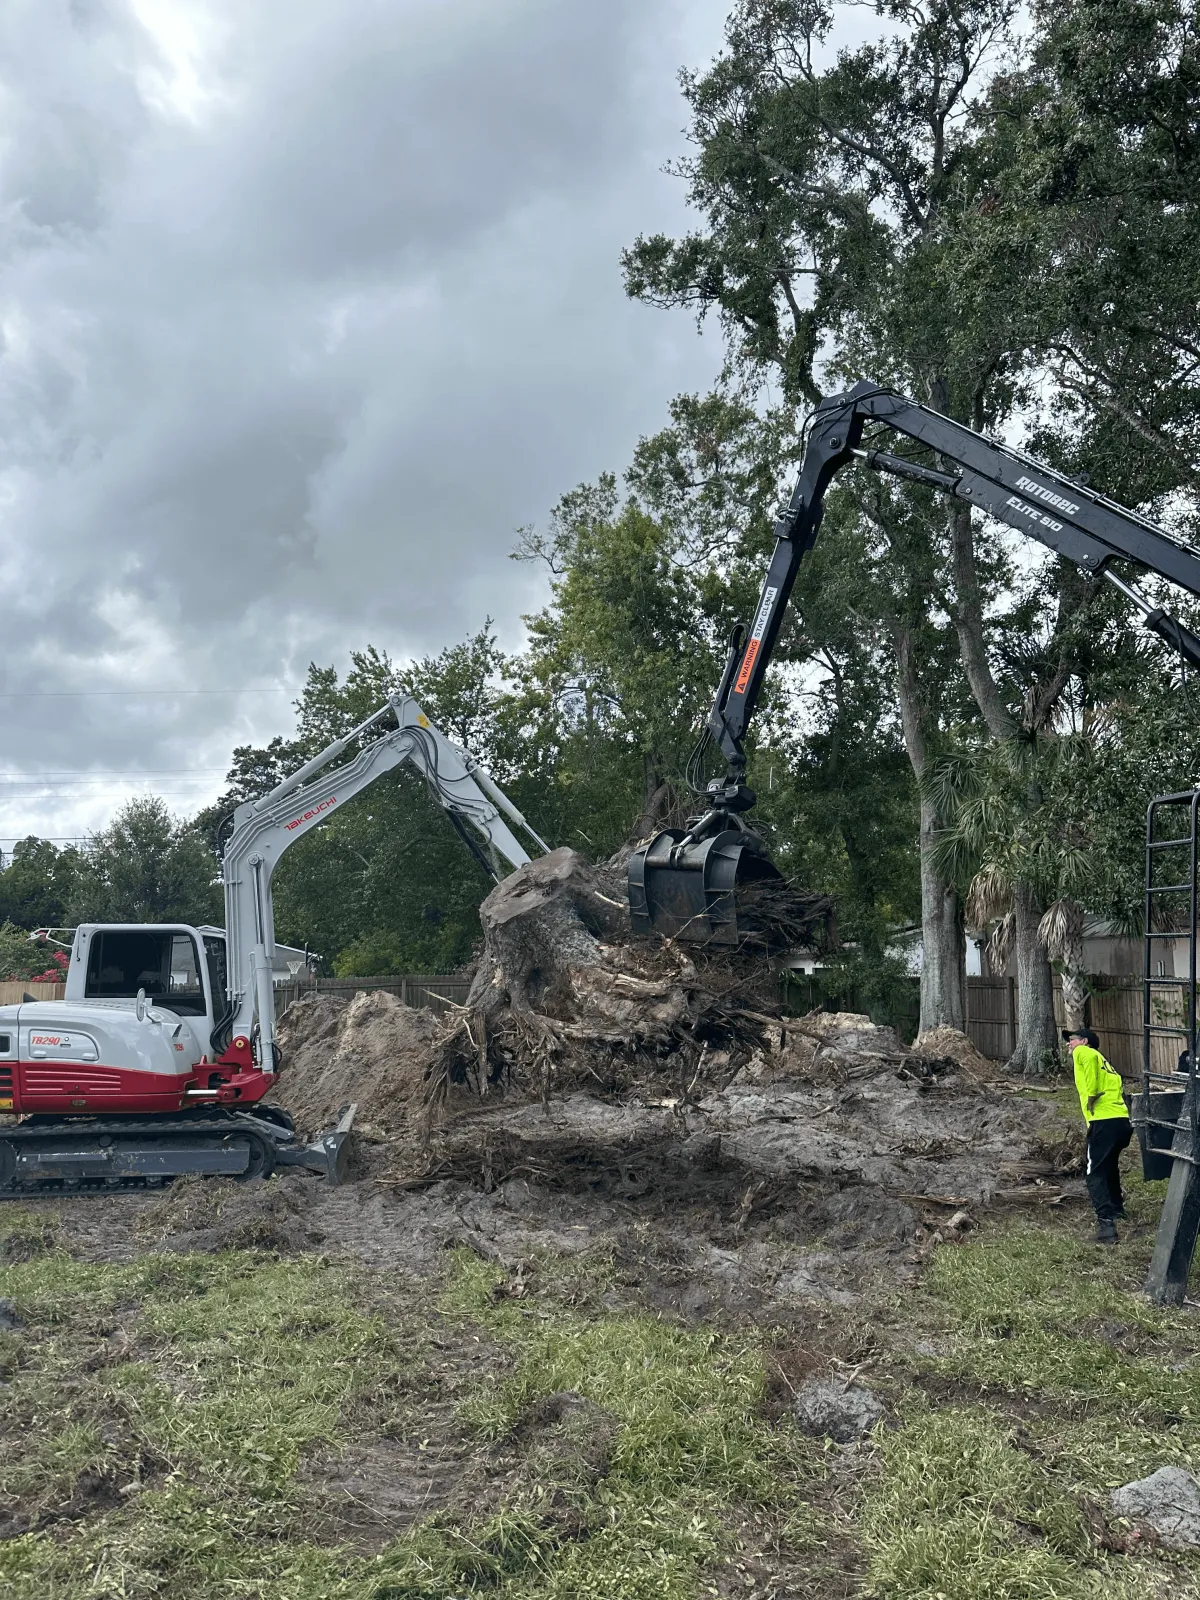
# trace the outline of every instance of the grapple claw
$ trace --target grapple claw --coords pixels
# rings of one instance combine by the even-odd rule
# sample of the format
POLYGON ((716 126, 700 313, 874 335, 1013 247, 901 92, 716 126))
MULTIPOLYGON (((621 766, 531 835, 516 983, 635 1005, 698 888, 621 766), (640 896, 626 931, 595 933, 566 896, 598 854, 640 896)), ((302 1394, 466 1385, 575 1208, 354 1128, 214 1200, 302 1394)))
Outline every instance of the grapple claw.
POLYGON ((741 825, 698 838, 675 829, 666 830, 633 852, 628 864, 629 909, 634 933, 646 935, 653 933, 693 943, 736 945, 740 940, 737 909, 737 890, 750 882, 783 881, 757 836, 741 825))

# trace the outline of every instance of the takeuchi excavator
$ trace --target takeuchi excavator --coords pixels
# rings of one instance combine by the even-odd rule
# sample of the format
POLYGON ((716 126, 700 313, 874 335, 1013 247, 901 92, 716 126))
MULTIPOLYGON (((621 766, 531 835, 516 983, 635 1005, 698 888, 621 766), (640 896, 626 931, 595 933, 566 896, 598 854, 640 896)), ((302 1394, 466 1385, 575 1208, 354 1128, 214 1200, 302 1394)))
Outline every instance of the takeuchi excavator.
POLYGON ((266 1102, 282 1065, 275 1035, 273 872, 284 852, 385 773, 406 762, 418 771, 464 842, 495 880, 531 859, 515 829, 542 851, 549 849, 481 767, 433 725, 412 696, 397 695, 264 796, 238 806, 222 860, 226 918, 225 930, 166 924, 85 924, 73 934, 64 999, 0 1006, 0 1110, 19 1119, 0 1127, 0 1196, 40 1190, 142 1187, 191 1173, 249 1178, 288 1164, 308 1167, 336 1182, 343 1168, 352 1112, 348 1107, 338 1125, 306 1145, 297 1140, 290 1115, 266 1102), (363 744, 354 758, 334 766, 356 740, 363 744))
POLYGON ((697 789, 707 808, 686 830, 664 830, 634 852, 629 862, 629 904, 634 931, 717 945, 739 943, 737 896, 742 886, 779 878, 764 841, 745 821, 757 798, 745 781, 747 762, 744 743, 800 565, 818 537, 828 487, 838 473, 854 463, 944 492, 1012 526, 1117 587, 1141 612, 1144 623, 1193 666, 1200 666, 1200 639, 1111 568, 1113 561, 1129 561, 1200 596, 1200 553, 1175 539, 1153 523, 1024 455, 901 395, 864 380, 842 395, 827 398, 812 416, 796 486, 775 527, 776 542, 752 622, 735 629, 717 693, 688 771, 699 775, 707 750, 715 744, 726 770, 697 789), (880 447, 897 434, 934 458, 934 462, 880 447))

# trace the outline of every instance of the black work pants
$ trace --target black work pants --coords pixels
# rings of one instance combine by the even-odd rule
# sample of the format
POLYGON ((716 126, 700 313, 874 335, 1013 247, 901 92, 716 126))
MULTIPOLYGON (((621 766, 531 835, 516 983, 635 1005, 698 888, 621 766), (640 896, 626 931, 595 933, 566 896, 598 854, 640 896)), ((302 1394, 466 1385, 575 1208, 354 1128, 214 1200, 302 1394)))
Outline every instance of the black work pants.
POLYGON ((1131 1122, 1123 1116, 1099 1120, 1089 1125, 1087 1139, 1086 1187, 1098 1220, 1111 1219, 1124 1208, 1118 1164, 1120 1155, 1130 1142, 1132 1134, 1131 1122))

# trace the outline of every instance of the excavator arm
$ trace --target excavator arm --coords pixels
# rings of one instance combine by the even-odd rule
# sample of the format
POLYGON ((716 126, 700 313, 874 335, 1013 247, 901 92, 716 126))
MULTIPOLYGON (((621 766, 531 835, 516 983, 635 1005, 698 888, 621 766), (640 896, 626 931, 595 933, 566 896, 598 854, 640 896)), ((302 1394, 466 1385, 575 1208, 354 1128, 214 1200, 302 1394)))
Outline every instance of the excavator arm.
POLYGON ((213 1046, 223 1061, 251 1065, 253 1023, 258 1017, 259 1061, 264 1071, 273 1071, 274 1050, 272 873, 284 852, 383 774, 406 762, 423 775, 433 796, 486 871, 496 879, 531 859, 510 825, 523 830, 543 851, 549 848, 479 765, 432 724, 413 697, 399 694, 260 799, 239 805, 223 858, 227 941, 228 1007, 214 1028, 213 1046), (396 726, 363 746, 351 762, 330 768, 349 746, 392 716, 396 726))
POLYGON ((1113 560, 1128 560, 1200 596, 1200 553, 1176 540, 1153 523, 1022 454, 909 399, 864 380, 844 394, 825 399, 812 418, 800 471, 789 501, 775 526, 776 541, 752 623, 737 628, 703 736, 719 747, 728 770, 705 787, 709 810, 686 834, 669 830, 634 852, 630 862, 630 906, 635 929, 713 942, 737 942, 734 890, 744 877, 770 875, 764 845, 741 819, 757 799, 745 783, 745 741, 801 563, 817 539, 829 486, 840 471, 854 463, 926 485, 990 514, 1112 583, 1140 609, 1144 623, 1192 664, 1200 667, 1200 638, 1111 570, 1113 560), (936 453, 936 466, 882 450, 877 441, 890 430, 936 453))

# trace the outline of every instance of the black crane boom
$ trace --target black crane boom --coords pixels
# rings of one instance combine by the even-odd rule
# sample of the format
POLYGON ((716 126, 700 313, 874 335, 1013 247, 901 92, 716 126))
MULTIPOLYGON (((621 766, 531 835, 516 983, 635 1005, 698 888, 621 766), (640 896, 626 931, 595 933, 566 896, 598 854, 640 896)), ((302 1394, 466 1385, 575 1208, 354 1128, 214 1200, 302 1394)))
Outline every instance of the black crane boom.
MULTIPOLYGON (((1032 459, 918 403, 862 381, 846 394, 824 400, 813 419, 799 475, 786 510, 775 526, 776 543, 753 622, 739 650, 735 671, 727 673, 706 725, 739 779, 746 766, 742 745, 801 562, 815 542, 824 509, 824 497, 834 476, 857 458, 874 469, 931 485, 1009 524, 1097 575, 1115 558, 1130 560, 1200 596, 1200 555, 1147 520, 1032 459), (875 448, 861 449, 864 428, 870 421, 934 449, 940 459, 940 471, 875 448)), ((1122 582, 1117 585, 1142 608, 1145 622, 1191 663, 1200 667, 1200 638, 1122 582)))
POLYGON ((1200 597, 1200 553, 1139 515, 1021 453, 912 400, 864 380, 845 393, 825 399, 812 417, 798 477, 787 505, 775 525, 776 541, 752 621, 736 630, 704 732, 724 756, 727 772, 706 784, 707 813, 685 833, 670 829, 632 853, 629 870, 630 908, 635 929, 704 941, 735 942, 738 936, 733 900, 739 880, 774 875, 764 843, 742 820, 757 798, 745 784, 746 758, 744 744, 800 566, 818 537, 827 491, 836 474, 859 459, 868 467, 927 485, 996 517, 1119 588, 1142 612, 1144 622, 1188 662, 1200 667, 1200 638, 1109 568, 1114 559, 1133 562, 1200 597), (879 449, 876 439, 890 430, 935 452, 936 466, 879 449))

